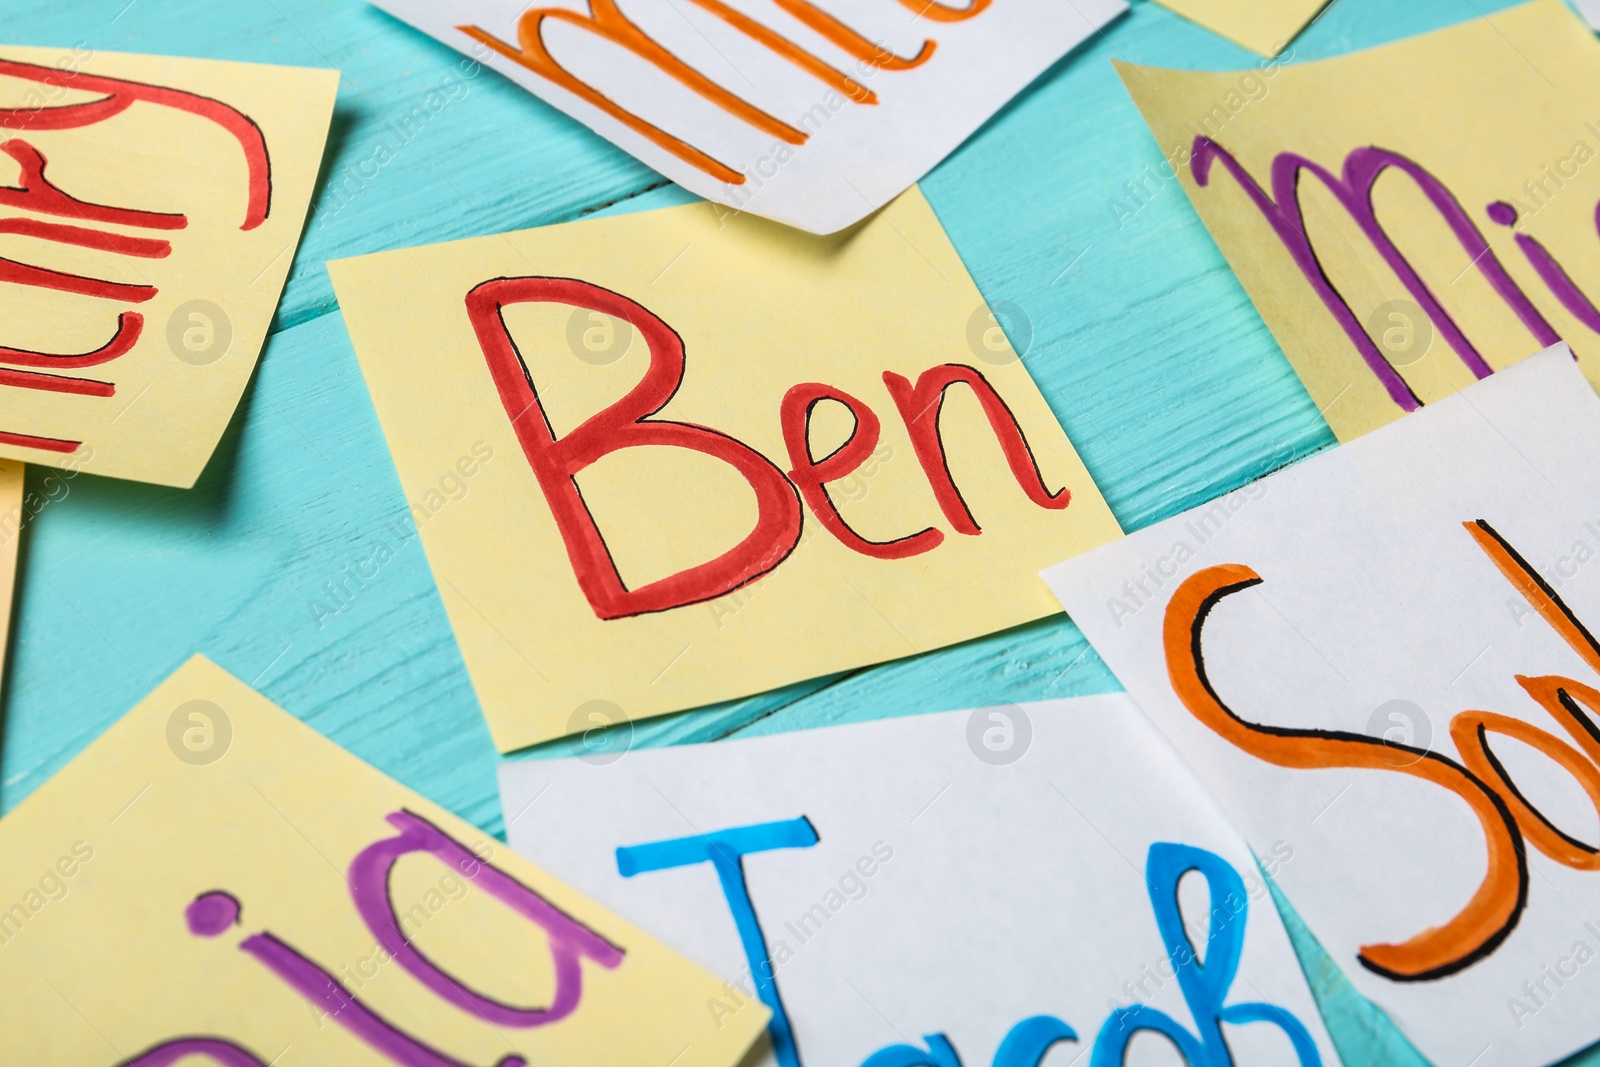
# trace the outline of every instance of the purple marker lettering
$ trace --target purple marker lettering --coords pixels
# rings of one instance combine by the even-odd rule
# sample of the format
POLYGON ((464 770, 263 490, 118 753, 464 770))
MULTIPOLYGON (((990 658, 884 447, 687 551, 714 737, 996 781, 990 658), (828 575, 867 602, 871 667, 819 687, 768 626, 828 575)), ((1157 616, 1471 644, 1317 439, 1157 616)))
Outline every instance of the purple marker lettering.
MULTIPOLYGON (((248 936, 240 945, 241 949, 257 958, 284 981, 314 1004, 320 1004, 335 1021, 392 1061, 405 1067, 469 1067, 463 1063, 406 1034, 364 1004, 332 975, 289 945, 268 932, 248 936)), ((507 1055, 495 1067, 526 1067, 526 1060, 518 1055, 507 1055)))
MULTIPOLYGON (((245 937, 238 948, 254 957, 309 1002, 321 1006, 332 1019, 389 1060, 404 1067, 471 1067, 408 1035, 369 1008, 322 967, 268 931, 245 937)), ((241 909, 238 900, 226 892, 216 890, 202 894, 186 908, 186 919, 191 933, 198 937, 216 937, 238 922, 241 909)), ((225 1067, 261 1067, 257 1059, 224 1059, 206 1047, 225 1067)), ((526 1067, 526 1060, 515 1054, 500 1059, 495 1067, 526 1067)), ((135 1061, 141 1067, 163 1067, 176 1059, 135 1061)), ((149 1056, 171 1047, 170 1043, 145 1055, 149 1056)))
POLYGON ((620 965, 625 952, 547 901, 539 894, 478 857, 429 822, 406 810, 389 814, 388 821, 400 831, 397 836, 372 843, 352 860, 349 872, 352 896, 359 913, 381 946, 423 985, 464 1011, 497 1025, 535 1027, 559 1021, 576 1010, 582 995, 582 961, 585 957, 610 970, 620 965), (548 1008, 522 1008, 490 998, 450 976, 405 938, 389 894, 389 876, 399 857, 416 852, 429 853, 546 931, 556 977, 555 993, 548 1008))
POLYGON ((1206 136, 1194 139, 1193 172, 1199 186, 1209 185, 1211 165, 1219 159, 1270 223, 1299 268, 1395 403, 1407 412, 1420 406, 1420 400, 1373 342, 1327 276, 1306 232, 1298 187, 1302 172, 1312 173, 1332 192, 1466 365, 1480 379, 1493 372, 1377 220, 1372 200, 1373 185, 1384 172, 1393 167, 1409 176, 1449 226, 1462 247, 1491 286, 1543 346, 1555 344, 1560 338, 1512 279, 1450 190, 1421 165, 1395 152, 1372 147, 1355 148, 1346 156, 1342 178, 1304 157, 1288 152, 1279 153, 1272 163, 1272 198, 1229 152, 1206 136))
MULTIPOLYGON (((1540 277, 1569 313, 1590 329, 1600 332, 1600 312, 1576 285, 1561 265, 1537 239, 1519 232, 1514 235, 1516 243, 1540 277)), ((1501 200, 1487 205, 1487 214, 1491 220, 1502 226, 1513 227, 1518 218, 1513 206, 1501 200)), ((1596 226, 1600 229, 1600 209, 1597 209, 1596 226)))
POLYGON ((186 922, 193 936, 210 938, 218 936, 229 927, 238 923, 242 907, 238 900, 230 894, 218 889, 200 895, 188 905, 185 912, 186 922))
POLYGON ((182 1037, 170 1040, 149 1049, 131 1059, 121 1061, 117 1067, 168 1067, 192 1056, 204 1056, 222 1067, 269 1067, 264 1061, 230 1041, 207 1037, 182 1037))

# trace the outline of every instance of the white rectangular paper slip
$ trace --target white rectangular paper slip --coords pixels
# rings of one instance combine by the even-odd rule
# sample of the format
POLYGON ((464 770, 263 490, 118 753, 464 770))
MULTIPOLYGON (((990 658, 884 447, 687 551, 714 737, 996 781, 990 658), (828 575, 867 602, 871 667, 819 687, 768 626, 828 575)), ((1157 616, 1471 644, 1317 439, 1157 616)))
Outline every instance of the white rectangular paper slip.
POLYGON ((1559 345, 1354 441, 1045 572, 1045 578, 1098 651, 1255 846, 1285 840, 1295 849, 1278 882, 1312 931, 1363 992, 1388 1012, 1432 1063, 1489 1066, 1547 1064, 1600 1039, 1600 645, 1600 403, 1564 345, 1559 345))
MULTIPOLYGON (((705 1006, 714 1018, 757 996, 778 1007, 767 1064, 851 1065, 936 1062, 1013 1067, 1092 1062, 1137 1065, 1175 1062, 1164 1027, 1198 1064, 1227 1044, 1238 1066, 1338 1063, 1254 858, 1210 798, 1126 696, 1113 695, 904 718, 698 746, 594 753, 574 760, 504 762, 500 777, 510 845, 728 979, 724 997, 705 1006), (1188 946, 1205 944, 1203 969, 1188 946)), ((1267 846, 1268 869, 1292 868, 1296 855, 1267 846)))
MULTIPOLYGON (((530 6, 518 0, 374 0, 381 8, 494 69, 694 193, 732 209, 747 211, 816 233, 832 233, 861 220, 916 182, 1051 65, 1128 7, 1125 0, 876 0, 823 4, 802 0, 685 0, 681 4, 577 0, 530 6)), ((496 135, 516 139, 520 131, 506 128, 496 135)))

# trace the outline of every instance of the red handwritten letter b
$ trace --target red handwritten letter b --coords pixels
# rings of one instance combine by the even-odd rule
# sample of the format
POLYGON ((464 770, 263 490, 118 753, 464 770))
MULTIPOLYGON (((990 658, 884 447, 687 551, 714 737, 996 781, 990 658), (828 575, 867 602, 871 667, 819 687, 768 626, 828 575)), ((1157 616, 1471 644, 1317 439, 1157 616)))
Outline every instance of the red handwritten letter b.
POLYGON ((801 532, 801 507, 798 494, 776 465, 740 441, 702 425, 650 418, 669 402, 682 383, 686 357, 682 338, 658 316, 623 295, 581 280, 543 277, 496 278, 476 286, 466 297, 467 311, 513 429, 551 507, 580 587, 598 618, 615 619, 671 609, 721 596, 768 573, 793 551, 801 532), (628 447, 669 446, 696 451, 723 461, 742 475, 755 493, 759 516, 752 531, 737 545, 712 560, 630 590, 624 584, 603 537, 577 486, 576 476, 603 457, 628 447), (509 304, 555 303, 598 312, 628 322, 646 341, 651 362, 639 383, 626 395, 560 438, 555 436, 526 367, 503 321, 500 310, 509 304))

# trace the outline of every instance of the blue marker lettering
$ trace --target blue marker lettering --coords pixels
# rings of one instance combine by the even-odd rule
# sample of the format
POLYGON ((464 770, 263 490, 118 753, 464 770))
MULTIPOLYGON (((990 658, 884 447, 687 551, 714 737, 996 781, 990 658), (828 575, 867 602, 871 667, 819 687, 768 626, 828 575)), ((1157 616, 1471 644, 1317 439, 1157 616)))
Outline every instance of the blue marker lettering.
POLYGON ((768 1028, 773 1050, 780 1067, 802 1067, 791 1027, 781 1001, 766 942, 755 912, 744 876, 742 856, 776 849, 812 847, 820 840, 808 819, 802 818, 724 830, 704 835, 616 848, 617 866, 623 877, 708 862, 715 868, 751 970, 760 1000, 773 1012, 768 1028))
POLYGON ((1219 855, 1191 846, 1159 842, 1150 846, 1145 874, 1155 918, 1178 981, 1199 1033, 1190 1032, 1166 1013, 1143 1004, 1116 1009, 1101 1027, 1089 1067, 1121 1067, 1128 1042, 1141 1030, 1157 1032, 1171 1040, 1191 1067, 1231 1067, 1233 1062, 1220 1025, 1265 1022, 1279 1026, 1291 1040, 1301 1067, 1321 1067, 1320 1056, 1306 1028, 1289 1011, 1276 1006, 1258 1002, 1223 1006, 1241 958, 1249 900, 1240 876, 1219 855), (1207 881, 1210 903, 1210 925, 1204 964, 1198 960, 1184 928, 1178 896, 1179 881, 1188 871, 1198 871, 1207 881))

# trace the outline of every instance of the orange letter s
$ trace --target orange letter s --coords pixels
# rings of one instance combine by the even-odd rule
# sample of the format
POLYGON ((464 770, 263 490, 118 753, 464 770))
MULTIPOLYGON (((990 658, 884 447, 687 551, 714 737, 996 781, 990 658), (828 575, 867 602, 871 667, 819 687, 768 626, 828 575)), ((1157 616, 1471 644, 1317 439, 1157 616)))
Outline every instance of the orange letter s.
POLYGON ((1454 917, 1399 944, 1365 944, 1357 956, 1368 969, 1400 982, 1440 978, 1461 970, 1494 951, 1516 925, 1527 897, 1527 866, 1522 836, 1505 802, 1479 778, 1448 757, 1350 732, 1283 728, 1249 722, 1238 715, 1219 697, 1206 674, 1201 635, 1209 613, 1223 598, 1263 582, 1249 566, 1227 564, 1203 569, 1184 581, 1169 602, 1164 619, 1163 642, 1170 681, 1181 703, 1201 722, 1236 747, 1269 763, 1288 768, 1350 768, 1396 771, 1424 779, 1459 796, 1478 818, 1484 837, 1488 864, 1484 879, 1466 906, 1454 917), (1395 766, 1394 749, 1402 748, 1417 759, 1407 766, 1395 766))

